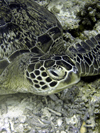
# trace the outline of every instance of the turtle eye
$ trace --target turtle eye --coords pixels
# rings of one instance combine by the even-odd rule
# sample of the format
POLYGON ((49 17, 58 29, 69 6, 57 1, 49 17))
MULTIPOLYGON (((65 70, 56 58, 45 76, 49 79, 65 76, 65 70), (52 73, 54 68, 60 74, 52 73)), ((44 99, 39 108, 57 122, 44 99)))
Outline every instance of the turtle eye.
POLYGON ((50 76, 52 78, 56 80, 60 80, 64 78, 65 78, 65 77, 67 73, 64 68, 64 67, 56 65, 53 66, 48 69, 47 68, 47 72, 50 76))
POLYGON ((56 72, 51 70, 52 71, 50 71, 52 75, 57 76, 55 77, 59 76, 56 72))

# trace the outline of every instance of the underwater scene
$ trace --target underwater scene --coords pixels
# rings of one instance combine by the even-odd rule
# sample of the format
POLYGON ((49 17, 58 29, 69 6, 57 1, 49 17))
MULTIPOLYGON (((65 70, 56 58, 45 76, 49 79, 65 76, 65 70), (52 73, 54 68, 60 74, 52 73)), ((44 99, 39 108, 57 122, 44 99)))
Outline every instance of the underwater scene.
POLYGON ((0 0, 0 133, 100 133, 100 1, 98 0, 28 0, 0 0))

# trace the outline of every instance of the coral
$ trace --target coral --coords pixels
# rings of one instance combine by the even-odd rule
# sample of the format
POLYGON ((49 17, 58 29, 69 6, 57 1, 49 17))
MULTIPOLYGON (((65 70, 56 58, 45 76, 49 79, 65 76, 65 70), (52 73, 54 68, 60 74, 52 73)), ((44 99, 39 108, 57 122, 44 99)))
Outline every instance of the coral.
POLYGON ((86 5, 85 4, 84 10, 82 10, 77 14, 80 18, 81 21, 79 23, 80 26, 79 27, 80 30, 86 29, 89 30, 93 29, 94 25, 96 24, 99 19, 100 21, 100 2, 94 2, 94 3, 86 5))
POLYGON ((77 13, 77 18, 78 16, 80 20, 78 24, 79 24, 78 28, 70 30, 68 31, 75 37, 79 37, 81 33, 85 30, 93 30, 93 29, 95 25, 100 19, 100 2, 98 1, 99 2, 94 2, 91 4, 89 4, 89 3, 85 5, 83 9, 77 13))

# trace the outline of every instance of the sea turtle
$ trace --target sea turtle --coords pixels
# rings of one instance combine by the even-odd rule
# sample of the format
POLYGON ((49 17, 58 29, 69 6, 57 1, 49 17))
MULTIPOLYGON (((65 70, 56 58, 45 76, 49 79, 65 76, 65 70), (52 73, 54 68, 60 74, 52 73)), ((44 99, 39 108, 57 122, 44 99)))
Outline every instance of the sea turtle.
POLYGON ((64 47, 64 43, 62 33, 63 35, 63 30, 61 25, 54 15, 45 8, 39 5, 32 0, 0 0, 0 94, 8 94, 20 92, 26 93, 28 92, 39 95, 47 95, 58 92, 78 82, 82 76, 86 76, 95 75, 100 73, 100 36, 99 34, 93 38, 70 46, 66 50, 64 47))

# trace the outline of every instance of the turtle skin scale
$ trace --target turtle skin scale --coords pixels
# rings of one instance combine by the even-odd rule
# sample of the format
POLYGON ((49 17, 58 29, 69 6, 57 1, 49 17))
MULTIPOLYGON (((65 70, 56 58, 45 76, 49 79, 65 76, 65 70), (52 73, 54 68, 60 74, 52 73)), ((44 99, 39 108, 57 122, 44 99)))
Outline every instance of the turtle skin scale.
POLYGON ((100 73, 100 35, 98 35, 80 43, 77 43, 68 47, 66 50, 64 47, 64 43, 62 34, 63 32, 61 25, 54 15, 45 8, 39 5, 32 0, 0 0, 0 94, 10 94, 20 92, 26 93, 28 92, 39 95, 49 95, 53 93, 56 93, 78 82, 82 76, 89 76, 96 75, 100 73))

